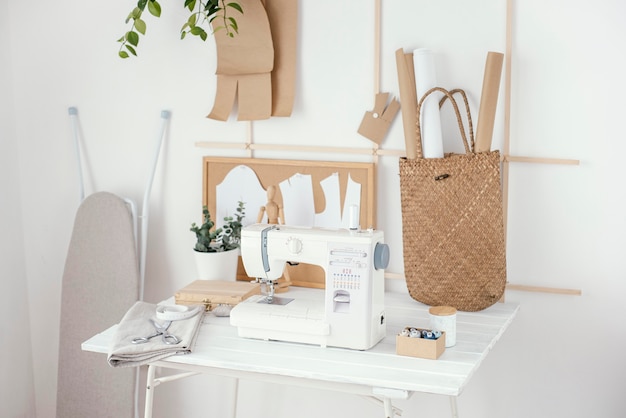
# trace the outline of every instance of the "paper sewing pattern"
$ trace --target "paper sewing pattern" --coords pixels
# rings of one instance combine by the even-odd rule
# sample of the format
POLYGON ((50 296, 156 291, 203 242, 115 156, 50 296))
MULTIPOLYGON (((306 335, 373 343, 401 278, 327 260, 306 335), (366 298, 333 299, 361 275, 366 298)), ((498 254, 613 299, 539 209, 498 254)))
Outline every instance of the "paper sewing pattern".
POLYGON ((378 93, 375 97, 375 101, 374 110, 366 112, 358 129, 358 133, 367 138, 380 145, 384 139, 390 127, 391 123, 400 109, 400 103, 394 98, 387 104, 390 93, 378 93))
MULTIPOLYGON (((282 221, 287 225, 306 227, 349 228, 351 219, 350 208, 353 204, 360 208, 365 203, 361 202, 362 185, 353 179, 349 174, 343 178, 337 173, 333 173, 319 182, 325 201, 324 209, 320 213, 316 213, 315 197, 313 177, 307 174, 296 173, 278 184, 282 221), (345 195, 342 196, 342 185, 345 181, 345 195)), ((245 202, 246 216, 243 221, 244 226, 257 222, 259 211, 268 201, 267 191, 263 186, 254 170, 246 165, 242 164, 234 167, 228 171, 221 182, 215 186, 215 214, 211 213, 213 219, 217 227, 222 226, 224 217, 231 216, 235 213, 239 201, 245 202)))
POLYGON ((311 175, 306 175, 298 173, 281 182, 279 185, 283 200, 283 211, 285 224, 293 226, 310 227, 315 226, 315 208, 312 179, 311 175))
POLYGON ((331 228, 340 228, 342 225, 339 176, 337 172, 319 182, 323 191, 325 199, 325 207, 323 211, 315 215, 315 225, 331 228))
POLYGON ((316 215, 312 179, 310 175, 297 174, 279 183, 280 189, 282 195, 285 224, 294 226, 340 228, 350 228, 350 205, 361 206, 361 184, 355 181, 348 175, 346 191, 343 201, 341 203, 340 190, 340 179, 338 175, 332 175, 320 181, 326 202, 326 206, 323 212, 316 215))
POLYGON ((263 188, 255 172, 250 167, 243 165, 239 165, 230 170, 221 183, 216 186, 216 213, 212 215, 214 221, 218 227, 222 226, 224 217, 231 216, 235 213, 239 201, 245 201, 245 206, 246 216, 242 222, 244 226, 255 222, 255 215, 260 207, 266 204, 267 199, 266 192, 263 188))

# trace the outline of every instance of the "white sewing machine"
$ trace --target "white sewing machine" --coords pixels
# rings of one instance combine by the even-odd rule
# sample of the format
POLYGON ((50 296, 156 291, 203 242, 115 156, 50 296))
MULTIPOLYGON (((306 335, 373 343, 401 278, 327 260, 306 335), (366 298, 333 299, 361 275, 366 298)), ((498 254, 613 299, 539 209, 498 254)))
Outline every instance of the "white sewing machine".
MULTIPOLYGON (((371 348, 385 336, 386 326, 384 307, 384 269, 388 265, 389 251, 382 231, 310 228, 305 228, 260 224, 255 224, 242 228, 241 253, 245 269, 249 276, 255 277, 269 288, 268 294, 251 297, 233 308, 230 314, 230 323, 238 328, 238 334, 243 337, 306 343, 363 350, 371 348), (325 287, 323 300, 305 297, 291 299, 273 296, 273 286, 282 275, 286 262, 316 264, 325 270, 325 287)), ((317 293, 311 289, 312 296, 317 293)))

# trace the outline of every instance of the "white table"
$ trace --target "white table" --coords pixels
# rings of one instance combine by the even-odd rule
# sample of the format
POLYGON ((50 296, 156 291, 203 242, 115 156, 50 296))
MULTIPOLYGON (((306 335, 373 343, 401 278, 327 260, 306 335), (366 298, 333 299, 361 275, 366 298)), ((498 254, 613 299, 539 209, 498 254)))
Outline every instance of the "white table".
MULTIPOLYGON (((447 348, 437 361, 395 355, 395 336, 406 326, 429 328, 428 307, 413 300, 409 295, 388 293, 385 298, 387 318, 387 336, 378 344, 367 352, 283 342, 246 339, 238 337, 236 328, 231 326, 228 318, 219 318, 209 314, 205 315, 193 354, 174 356, 150 364, 148 368, 145 417, 151 418, 154 388, 161 383, 201 373, 323 389, 362 395, 376 400, 384 406, 385 418, 395 417, 394 400, 407 399, 416 391, 449 396, 453 417, 457 416, 456 397, 460 394, 489 352, 513 320, 519 308, 516 304, 498 303, 487 309, 476 313, 462 312, 457 313, 457 341, 454 347, 447 348), (154 376, 156 367, 161 367, 179 370, 180 374, 158 378, 154 376)), ((82 350, 106 354, 115 328, 114 326, 82 343, 82 350)), ((320 292, 312 289, 296 289, 282 295, 297 297, 299 292, 320 292)), ((236 395, 233 418, 236 413, 236 395)))

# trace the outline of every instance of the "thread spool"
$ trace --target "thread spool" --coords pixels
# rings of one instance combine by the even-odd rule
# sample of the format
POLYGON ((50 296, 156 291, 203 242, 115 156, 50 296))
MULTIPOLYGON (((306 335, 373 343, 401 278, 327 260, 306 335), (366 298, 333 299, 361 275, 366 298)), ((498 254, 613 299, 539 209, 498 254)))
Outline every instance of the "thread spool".
POLYGON ((359 229, 360 218, 359 207, 359 206, 355 204, 351 204, 349 208, 349 229, 355 231, 359 229))
POLYGON ((409 337, 414 338, 420 338, 420 334, 419 330, 415 329, 411 329, 409 332, 409 337))
POLYGON ((445 347, 453 347, 456 343, 456 314, 457 310, 453 307, 445 306, 438 306, 429 308, 430 328, 438 331, 442 331, 446 333, 445 343, 445 347))

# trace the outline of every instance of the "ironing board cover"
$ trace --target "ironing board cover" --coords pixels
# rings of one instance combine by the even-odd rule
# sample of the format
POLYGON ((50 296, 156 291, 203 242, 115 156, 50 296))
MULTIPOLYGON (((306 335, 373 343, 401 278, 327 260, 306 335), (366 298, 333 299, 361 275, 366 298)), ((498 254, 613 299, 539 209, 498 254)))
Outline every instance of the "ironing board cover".
POLYGON ((130 307, 138 300, 139 286, 139 276, 132 217, 124 199, 107 192, 98 192, 87 197, 80 206, 77 212, 63 275, 57 396, 57 418, 82 417, 130 417, 134 415, 135 369, 112 369, 98 354, 81 351, 81 343, 102 330, 119 321, 130 307))

